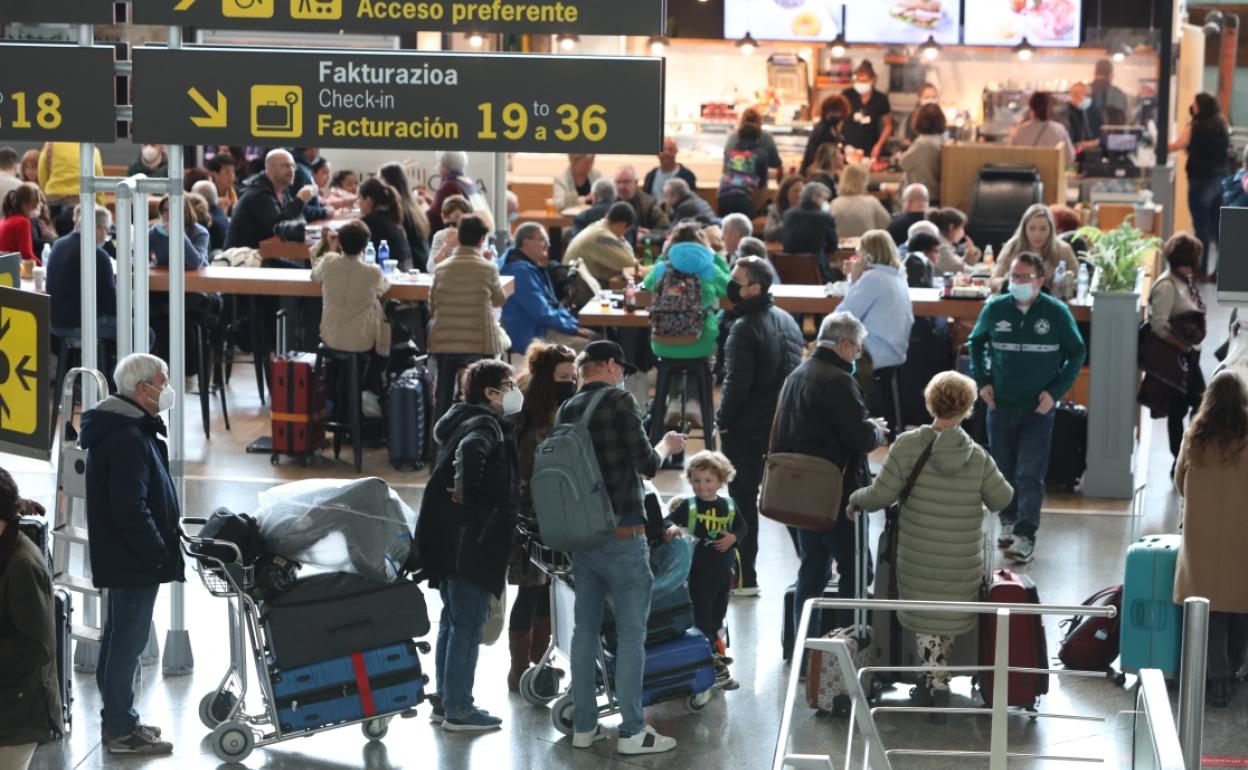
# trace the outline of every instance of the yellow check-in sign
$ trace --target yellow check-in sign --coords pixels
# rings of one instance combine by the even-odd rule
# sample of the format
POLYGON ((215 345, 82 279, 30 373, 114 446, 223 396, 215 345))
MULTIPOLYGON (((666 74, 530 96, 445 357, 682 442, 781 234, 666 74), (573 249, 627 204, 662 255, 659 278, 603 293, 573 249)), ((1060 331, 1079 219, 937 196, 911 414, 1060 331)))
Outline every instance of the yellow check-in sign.
POLYGON ((46 295, 14 289, 0 287, 0 451, 10 451, 33 456, 45 456, 51 445, 50 427, 49 348, 50 301, 46 295))

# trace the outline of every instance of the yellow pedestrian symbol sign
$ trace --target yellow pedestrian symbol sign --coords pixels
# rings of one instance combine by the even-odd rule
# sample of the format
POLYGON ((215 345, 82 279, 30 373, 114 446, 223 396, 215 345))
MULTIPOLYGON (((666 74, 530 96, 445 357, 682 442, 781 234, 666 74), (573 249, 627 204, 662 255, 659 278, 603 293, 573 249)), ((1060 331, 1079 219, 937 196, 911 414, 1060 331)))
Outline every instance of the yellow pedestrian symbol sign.
POLYGON ((51 405, 48 384, 50 299, 45 295, 9 288, 0 288, 0 451, 9 451, 41 457, 46 455, 50 447, 49 414, 51 405))
POLYGON ((257 137, 297 138, 302 137, 302 88, 297 85, 254 85, 251 89, 251 124, 252 134, 257 137))

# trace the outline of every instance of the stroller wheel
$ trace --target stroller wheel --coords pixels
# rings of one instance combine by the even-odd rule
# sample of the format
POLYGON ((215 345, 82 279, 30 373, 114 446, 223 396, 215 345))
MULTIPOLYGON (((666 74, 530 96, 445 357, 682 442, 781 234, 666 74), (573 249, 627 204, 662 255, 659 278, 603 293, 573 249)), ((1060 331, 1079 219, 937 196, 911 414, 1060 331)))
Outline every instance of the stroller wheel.
POLYGON ((561 733, 568 736, 572 735, 574 731, 573 721, 573 700, 570 692, 558 699, 552 708, 551 713, 551 718, 553 726, 561 733))
POLYGON ((215 728, 211 738, 213 749, 218 758, 225 762, 241 762, 250 754, 254 746, 254 736, 250 727, 239 721, 228 721, 215 728))
POLYGON ((548 667, 543 669, 531 667, 521 674, 519 682, 519 691, 523 699, 528 703, 535 706, 545 706, 558 695, 558 680, 554 670, 548 667))

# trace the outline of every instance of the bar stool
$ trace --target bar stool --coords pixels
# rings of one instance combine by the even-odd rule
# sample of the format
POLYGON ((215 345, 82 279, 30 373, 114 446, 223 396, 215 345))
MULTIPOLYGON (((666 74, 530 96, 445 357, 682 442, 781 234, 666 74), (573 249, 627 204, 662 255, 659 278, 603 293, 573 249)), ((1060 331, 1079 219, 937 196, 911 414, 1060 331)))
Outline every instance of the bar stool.
MULTIPOLYGON (((81 337, 53 335, 57 363, 54 378, 54 387, 52 395, 53 408, 52 421, 55 424, 59 417, 62 397, 62 390, 70 365, 70 357, 76 355, 81 362, 81 337)), ((111 386, 115 387, 112 382, 112 368, 109 356, 109 341, 101 339, 97 341, 97 361, 111 386)))
POLYGON ((337 369, 333 412, 323 426, 333 434, 334 459, 339 459, 342 443, 342 433, 349 432, 352 441, 354 468, 357 473, 362 471, 363 437, 362 414, 362 393, 360 385, 360 373, 367 360, 367 353, 346 352, 333 349, 322 343, 318 347, 315 369, 317 378, 323 376, 323 367, 326 359, 334 362, 337 369), (349 404, 349 422, 343 422, 340 416, 344 403, 349 404), (347 369, 346 377, 342 376, 342 367, 347 369))
POLYGON ((900 366, 876 368, 872 373, 873 381, 876 387, 883 387, 883 398, 886 408, 885 418, 888 423, 893 440, 904 430, 904 420, 902 414, 902 405, 900 391, 900 366))
POLYGON ((226 329, 223 317, 205 316, 191 319, 195 334, 197 361, 197 385, 199 396, 202 422, 205 438, 210 438, 210 405, 212 388, 217 388, 220 400, 226 430, 230 430, 226 389, 226 380, 224 364, 226 357, 226 329))
POLYGON ((659 358, 655 396, 652 403, 650 425, 651 444, 657 444, 664 434, 664 419, 672 377, 683 375, 685 384, 681 391, 681 412, 683 416, 691 382, 700 401, 704 443, 708 450, 715 451, 714 425, 713 384, 711 368, 707 359, 681 359, 659 358))
POLYGON ((457 374, 460 370, 477 361, 487 357, 483 354, 471 353, 436 353, 432 355, 436 371, 435 394, 435 409, 431 425, 435 425, 450 407, 459 391, 459 383, 457 374))

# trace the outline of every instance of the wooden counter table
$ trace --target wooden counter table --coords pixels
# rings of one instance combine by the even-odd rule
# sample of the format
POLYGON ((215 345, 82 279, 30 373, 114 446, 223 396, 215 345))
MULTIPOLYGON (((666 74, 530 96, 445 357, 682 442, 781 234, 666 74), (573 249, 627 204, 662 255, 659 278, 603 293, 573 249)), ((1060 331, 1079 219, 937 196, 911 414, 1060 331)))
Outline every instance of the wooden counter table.
MULTIPOLYGON (((320 285, 311 282, 311 269, 294 269, 211 266, 186 273, 186 291, 191 292, 213 292, 234 295, 321 297, 320 285)), ((428 299, 432 278, 427 272, 417 276, 392 277, 391 289, 383 296, 389 299, 412 301, 424 301, 428 299)), ((149 286, 152 291, 167 292, 169 279, 167 268, 154 268, 150 273, 149 286)), ((509 296, 514 290, 514 280, 509 276, 501 276, 503 291, 509 296)))
MULTIPOLYGON (((827 295, 823 286, 786 284, 772 286, 771 291, 777 306, 792 313, 823 315, 833 313, 844 297, 827 295)), ((954 318, 972 322, 977 319, 983 307, 983 301, 967 299, 943 299, 938 296, 938 290, 910 288, 909 292, 915 316, 954 318)), ((579 315, 580 324, 585 327, 625 327, 640 328, 649 326, 648 314, 644 309, 630 313, 618 308, 603 310, 599 299, 593 299, 582 308, 579 315)), ((1092 317, 1091 303, 1071 303, 1069 306, 1077 322, 1090 322, 1092 317)), ((650 295, 643 292, 638 295, 639 306, 644 307, 649 304, 650 295)))

